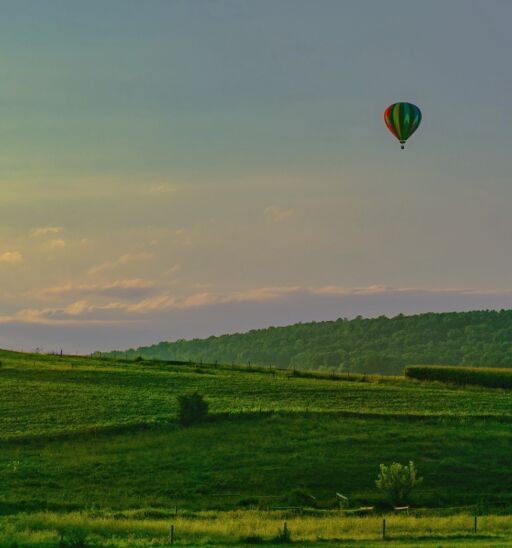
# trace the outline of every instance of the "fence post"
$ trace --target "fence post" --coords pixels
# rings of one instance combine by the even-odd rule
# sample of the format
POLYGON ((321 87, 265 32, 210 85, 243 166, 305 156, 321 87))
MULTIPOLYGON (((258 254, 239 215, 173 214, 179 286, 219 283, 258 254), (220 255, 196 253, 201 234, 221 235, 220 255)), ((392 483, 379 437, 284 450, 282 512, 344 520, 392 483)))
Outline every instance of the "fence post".
POLYGON ((170 545, 173 545, 174 543, 174 525, 171 525, 171 528, 169 536, 169 541, 170 545))
POLYGON ((387 519, 383 518, 382 531, 382 540, 385 540, 386 534, 386 520, 387 519))
POLYGON ((475 515, 474 518, 474 533, 477 533, 477 515, 475 515))

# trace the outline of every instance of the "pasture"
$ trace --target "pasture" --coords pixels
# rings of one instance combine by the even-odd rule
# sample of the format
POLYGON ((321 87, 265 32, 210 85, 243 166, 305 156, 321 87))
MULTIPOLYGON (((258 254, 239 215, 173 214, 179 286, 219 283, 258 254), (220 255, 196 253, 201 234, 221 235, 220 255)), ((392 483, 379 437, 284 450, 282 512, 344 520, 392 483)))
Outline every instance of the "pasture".
MULTIPOLYGON (((506 390, 458 387, 387 377, 321 378, 295 375, 290 371, 224 366, 134 362, 2 352, 0 356, 0 522, 2 539, 21 539, 28 546, 54 546, 59 522, 86 520, 86 528, 105 545, 130 545, 163 544, 171 520, 182 534, 176 541, 191 545, 210 542, 236 544, 250 529, 268 543, 285 517, 295 540, 309 544, 317 537, 331 541, 338 539, 376 542, 386 505, 374 485, 380 463, 414 461, 425 481, 414 495, 414 507, 449 509, 437 529, 414 517, 392 516, 404 525, 389 528, 390 542, 407 542, 408 536, 450 538, 456 543, 469 534, 464 523, 476 512, 487 520, 488 541, 505 542, 509 529, 508 513, 512 505, 512 477, 509 471, 512 442, 512 398, 506 390), (177 395, 194 389, 199 390, 210 402, 210 420, 186 429, 175 423, 177 395), (373 505, 377 514, 367 518, 345 517, 341 525, 335 492, 346 494, 352 507, 373 505), (310 514, 284 516, 270 508, 282 506, 305 506, 304 497, 315 497, 310 514)), ((484 529, 470 541, 483 542, 484 529)))

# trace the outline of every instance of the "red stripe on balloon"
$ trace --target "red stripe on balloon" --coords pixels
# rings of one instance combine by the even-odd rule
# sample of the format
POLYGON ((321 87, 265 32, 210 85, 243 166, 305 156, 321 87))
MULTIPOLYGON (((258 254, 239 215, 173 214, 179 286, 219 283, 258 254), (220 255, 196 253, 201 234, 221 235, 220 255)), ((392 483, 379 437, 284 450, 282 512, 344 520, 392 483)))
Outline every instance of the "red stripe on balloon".
POLYGON ((387 107, 384 113, 384 120, 386 125, 391 133, 398 139, 399 139, 399 137, 392 121, 392 115, 391 111, 394 105, 389 105, 391 106, 387 107))

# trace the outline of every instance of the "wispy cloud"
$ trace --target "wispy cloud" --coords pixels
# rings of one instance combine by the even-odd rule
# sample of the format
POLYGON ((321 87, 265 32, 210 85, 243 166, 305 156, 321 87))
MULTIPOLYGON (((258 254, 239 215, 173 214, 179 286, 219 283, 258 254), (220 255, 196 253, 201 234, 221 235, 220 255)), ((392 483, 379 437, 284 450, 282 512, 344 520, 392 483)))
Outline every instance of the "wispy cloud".
POLYGON ((102 284, 79 284, 69 283, 59 286, 52 287, 44 289, 32 295, 44 299, 58 299, 67 298, 78 299, 82 297, 102 297, 131 299, 144 297, 156 288, 155 282, 148 280, 136 278, 137 279, 129 279, 115 280, 111 282, 102 284))
POLYGON ((67 245, 66 241, 63 239, 59 238, 55 238, 44 242, 41 247, 46 250, 62 249, 66 247, 67 245))
POLYGON ((30 235, 35 238, 49 236, 47 235, 52 235, 64 232, 64 227, 60 226, 47 226, 45 227, 40 227, 32 229, 30 235))
POLYGON ((66 325, 87 324, 122 323, 129 320, 129 317, 124 319, 118 315, 109 317, 107 312, 121 308, 117 303, 109 303, 105 305, 96 305, 91 303, 86 300, 80 300, 63 307, 31 308, 22 309, 13 316, 4 316, 0 317, 0 323, 23 323, 49 325, 66 325))
POLYGON ((88 271, 89 274, 97 274, 106 271, 115 269, 121 266, 129 264, 129 263, 146 261, 152 258, 154 254, 146 252, 140 253, 131 253, 125 254, 112 261, 107 261, 103 263, 91 267, 88 271))
POLYGON ((21 263, 23 260, 23 256, 21 252, 17 251, 7 251, 0 254, 0 263, 8 264, 13 265, 21 263))
POLYGON ((169 184, 157 184, 159 185, 154 185, 149 188, 148 191, 149 194, 167 194, 174 193, 177 191, 177 187, 169 184))
POLYGON ((280 222, 285 220, 289 218, 294 214, 294 210, 290 208, 291 209, 283 209, 277 206, 273 205, 265 208, 264 211, 264 216, 268 219, 274 222, 280 222))

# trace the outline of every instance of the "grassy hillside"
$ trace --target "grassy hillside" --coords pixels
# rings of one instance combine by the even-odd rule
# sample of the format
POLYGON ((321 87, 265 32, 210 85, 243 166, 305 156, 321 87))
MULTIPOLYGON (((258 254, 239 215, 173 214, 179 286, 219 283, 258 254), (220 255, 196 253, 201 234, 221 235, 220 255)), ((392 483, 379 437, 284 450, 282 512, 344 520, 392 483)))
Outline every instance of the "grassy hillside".
POLYGON ((147 347, 111 353, 113 357, 137 357, 201 361, 211 361, 262 364, 272 364, 282 367, 301 369, 314 369, 389 374, 402 374, 404 366, 410 364, 429 364, 486 366, 493 367, 512 367, 512 310, 436 314, 432 313, 409 316, 386 317, 306 323, 284 327, 255 330, 245 333, 170 343, 164 342, 147 347))
MULTIPOLYGON (((402 378, 359 377, 309 378, 278 370, 221 366, 126 363, 110 360, 31 355, 2 352, 0 358, 0 517, 0 539, 19 535, 28 521, 18 512, 29 512, 33 520, 66 521, 64 517, 37 517, 40 511, 66 512, 82 510, 92 519, 115 514, 124 521, 138 511, 139 519, 159 518, 168 523, 175 506, 183 513, 301 504, 304 493, 315 496, 321 509, 336 507, 335 492, 347 494, 353 506, 382 503, 374 484, 379 464, 414 460, 425 480, 414 501, 416 506, 448 506, 500 504, 512 506, 512 478, 509 469, 512 440, 512 409, 510 392, 479 388, 466 389, 406 380, 402 378), (211 421, 184 429, 175 422, 177 394, 197 388, 210 401, 211 421)), ((141 538, 153 538, 160 526, 140 523, 141 538)), ((56 527, 48 525, 45 538, 56 538, 56 527)), ((38 546, 32 533, 27 545, 38 546)), ((111 525, 117 532, 125 521, 111 525)))

